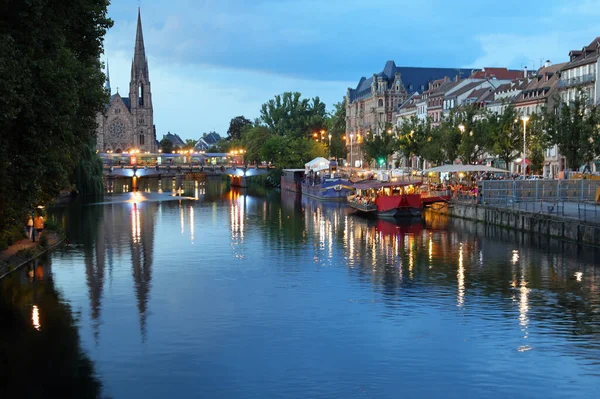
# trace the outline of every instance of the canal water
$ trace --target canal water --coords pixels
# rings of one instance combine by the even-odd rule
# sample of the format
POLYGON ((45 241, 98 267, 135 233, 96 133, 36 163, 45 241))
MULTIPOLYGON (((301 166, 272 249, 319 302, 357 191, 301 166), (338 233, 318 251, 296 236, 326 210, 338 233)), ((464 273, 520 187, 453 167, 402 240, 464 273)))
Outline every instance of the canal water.
POLYGON ((68 244, 0 281, 0 397, 225 398, 378 398, 405 397, 434 398, 596 398, 600 384, 600 268, 600 250, 427 214, 424 219, 397 223, 364 219, 350 213, 343 205, 322 204, 273 191, 233 190, 215 183, 200 192, 197 199, 176 199, 152 193, 114 195, 101 204, 52 209, 50 216, 67 227, 68 244))

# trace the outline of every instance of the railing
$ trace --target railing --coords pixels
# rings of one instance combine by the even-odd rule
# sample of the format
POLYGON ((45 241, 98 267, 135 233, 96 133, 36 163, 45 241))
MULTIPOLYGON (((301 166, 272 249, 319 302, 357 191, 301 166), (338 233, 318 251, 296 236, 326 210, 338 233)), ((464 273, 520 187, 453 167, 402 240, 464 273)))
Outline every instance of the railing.
POLYGON ((562 88, 565 87, 570 87, 584 84, 592 82, 596 81, 595 80, 595 75, 593 74, 588 74, 581 76, 568 79, 561 79, 558 84, 558 87, 562 88))
POLYGON ((483 181, 480 202, 492 206, 505 207, 529 212, 553 214, 589 221, 600 221, 600 204, 594 202, 600 185, 600 180, 581 180, 549 180, 515 181, 483 181))

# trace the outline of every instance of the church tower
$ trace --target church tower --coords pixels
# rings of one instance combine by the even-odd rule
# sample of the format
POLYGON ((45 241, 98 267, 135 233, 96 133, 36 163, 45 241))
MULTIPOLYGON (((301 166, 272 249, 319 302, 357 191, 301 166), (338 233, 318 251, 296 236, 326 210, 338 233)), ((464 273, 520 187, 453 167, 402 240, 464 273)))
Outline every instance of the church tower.
POLYGON ((148 62, 145 53, 140 11, 138 7, 138 16, 134 55, 132 62, 129 95, 130 108, 132 116, 133 138, 133 146, 143 151, 156 152, 156 142, 153 118, 153 111, 151 89, 148 70, 148 62))

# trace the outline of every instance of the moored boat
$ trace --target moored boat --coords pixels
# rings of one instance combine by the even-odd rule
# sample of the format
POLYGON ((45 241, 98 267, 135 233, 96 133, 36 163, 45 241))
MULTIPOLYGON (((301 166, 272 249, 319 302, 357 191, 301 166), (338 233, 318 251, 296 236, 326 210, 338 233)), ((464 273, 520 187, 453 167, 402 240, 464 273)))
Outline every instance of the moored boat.
POLYGON ((317 158, 305 164, 305 177, 301 185, 301 191, 304 196, 326 201, 346 201, 346 198, 354 192, 353 183, 349 180, 341 177, 337 172, 337 163, 334 161, 330 161, 324 158, 317 158))
POLYGON ((348 197, 348 205, 360 213, 375 215, 381 217, 393 217, 418 216, 422 214, 423 205, 421 198, 421 182, 393 182, 371 181, 364 181, 359 183, 355 183, 356 194, 348 197))

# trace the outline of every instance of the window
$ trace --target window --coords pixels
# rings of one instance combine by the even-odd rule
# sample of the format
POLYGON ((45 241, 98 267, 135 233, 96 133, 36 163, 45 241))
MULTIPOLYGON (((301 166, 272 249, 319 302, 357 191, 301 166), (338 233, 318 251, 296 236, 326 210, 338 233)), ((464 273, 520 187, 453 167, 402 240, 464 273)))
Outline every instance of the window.
POLYGON ((145 138, 143 134, 143 133, 139 135, 139 144, 140 146, 145 145, 144 138, 145 138))
POLYGON ((144 104, 144 95, 143 84, 140 82, 138 90, 139 94, 138 104, 142 107, 144 104))

